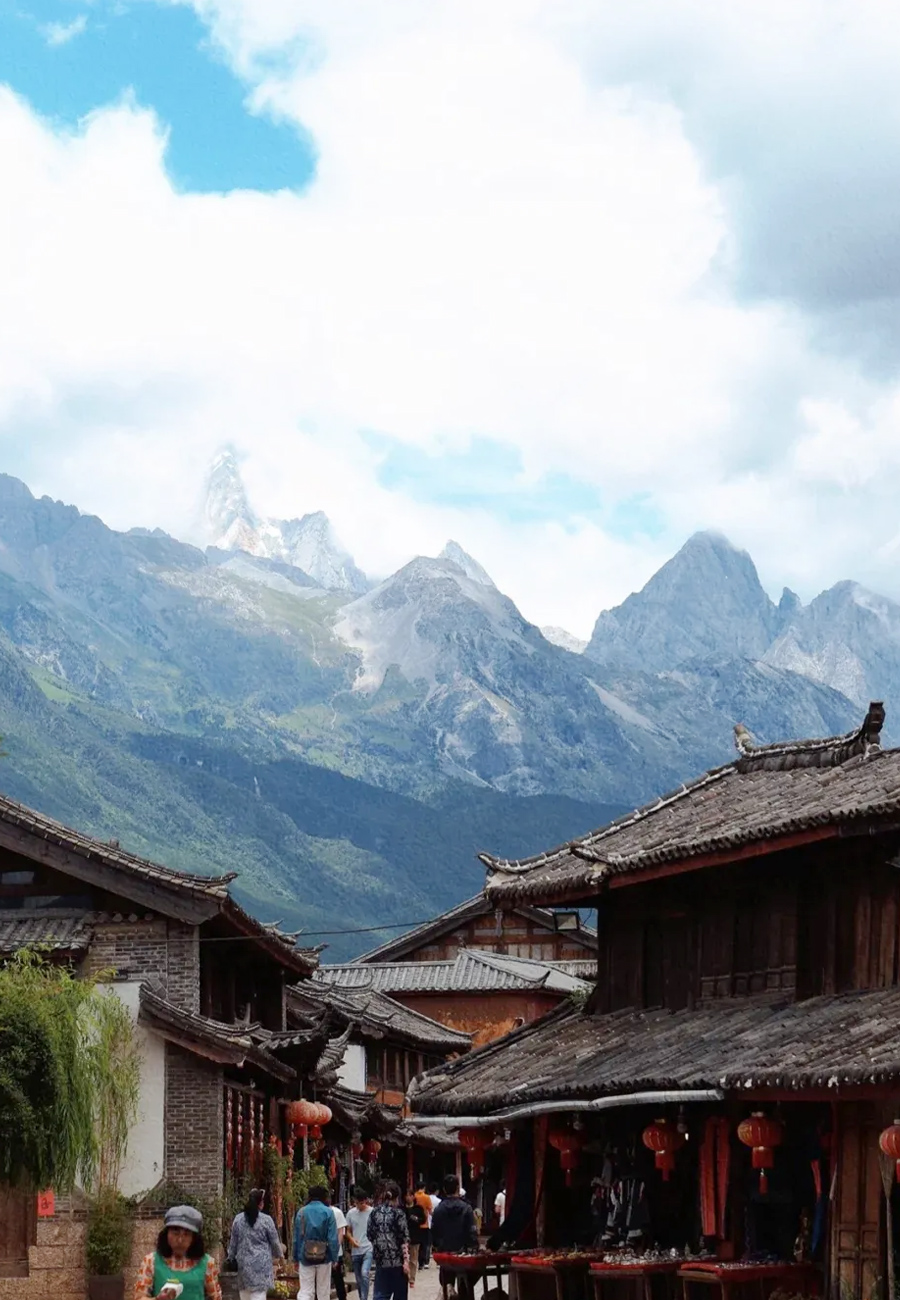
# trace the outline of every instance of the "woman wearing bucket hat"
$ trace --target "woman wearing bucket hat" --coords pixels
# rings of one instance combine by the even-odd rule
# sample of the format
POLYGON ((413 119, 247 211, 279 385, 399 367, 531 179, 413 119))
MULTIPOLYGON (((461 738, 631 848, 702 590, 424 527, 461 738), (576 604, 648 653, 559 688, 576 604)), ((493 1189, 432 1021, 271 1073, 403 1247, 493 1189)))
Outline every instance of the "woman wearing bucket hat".
POLYGON ((134 1300, 144 1300, 148 1297, 158 1297, 162 1300, 222 1300, 217 1263, 205 1250, 202 1234, 203 1220, 199 1211, 189 1206, 176 1206, 166 1212, 163 1229, 158 1238, 156 1250, 145 1257, 142 1262, 134 1292, 134 1300))

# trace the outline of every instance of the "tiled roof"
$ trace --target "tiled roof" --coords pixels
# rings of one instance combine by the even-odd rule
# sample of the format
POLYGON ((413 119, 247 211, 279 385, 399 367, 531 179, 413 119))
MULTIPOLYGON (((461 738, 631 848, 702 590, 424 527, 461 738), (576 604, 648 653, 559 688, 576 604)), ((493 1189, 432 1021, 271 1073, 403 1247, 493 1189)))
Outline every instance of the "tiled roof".
POLYGON ((316 975, 317 980, 344 988, 372 988, 383 993, 488 992, 506 990, 528 990, 545 989, 565 994, 583 987, 583 981, 564 970, 558 964, 494 953, 479 949, 462 949, 453 960, 423 962, 355 963, 320 967, 316 975))
POLYGON ((216 1061, 241 1067, 248 1063, 281 1080, 289 1080, 295 1078, 295 1071, 277 1058, 270 1049, 272 1036, 257 1025, 231 1025, 179 1008, 144 985, 140 992, 140 1021, 147 1027, 188 1050, 216 1061))
MULTIPOLYGON (((127 895, 126 882, 130 881, 151 887, 162 914, 177 915, 179 899, 207 906, 200 916, 222 915, 244 934, 255 939, 282 963, 299 973, 309 974, 318 965, 318 951, 297 948, 296 936, 283 934, 276 926, 255 921, 229 894, 229 885, 237 876, 237 872, 215 877, 180 872, 127 852, 115 841, 104 841, 85 835, 0 794, 0 827, 9 826, 15 833, 24 832, 26 839, 46 842, 70 855, 112 870, 120 877, 127 895)), ((16 850, 28 856, 28 844, 15 844, 16 850)))
POLYGON ((413 1110, 426 1115, 481 1115, 521 1105, 565 1099, 585 1100, 656 1089, 670 1090, 776 1088, 790 1090, 894 1082, 900 1077, 900 988, 821 997, 787 1005, 748 1000, 713 1003, 695 1010, 616 1013, 598 1017, 567 1006, 456 1061, 432 1069, 409 1089, 413 1110))
POLYGON ((401 1119, 401 1108, 378 1101, 373 1093, 356 1091, 336 1084, 323 1095, 332 1110, 336 1120, 351 1133, 366 1127, 382 1135, 389 1133, 396 1129, 401 1119))
POLYGON ((373 988, 343 988, 310 980, 288 989, 289 1011, 307 1016, 316 1005, 328 1007, 341 1025, 353 1024, 362 1036, 378 1039, 392 1039, 418 1049, 440 1053, 463 1052, 471 1046, 471 1035, 447 1027, 396 1002, 373 988))
MULTIPOLYGON (((451 932, 467 922, 492 913, 496 907, 483 893, 467 900, 418 927, 388 941, 358 958, 358 962, 367 964, 401 960, 415 950, 451 932)), ((556 929, 552 911, 534 907, 522 906, 514 909, 532 922, 544 927, 551 933, 556 929)), ((596 940, 596 931, 583 924, 577 930, 565 931, 566 942, 581 944, 588 950, 596 940)))
POLYGON ((74 953, 86 951, 89 946, 93 932, 90 915, 46 909, 42 911, 28 912, 22 911, 6 912, 0 911, 0 954, 6 956, 28 947, 42 947, 57 951, 74 953))
POLYGON ((877 743, 884 715, 881 704, 872 704, 861 729, 844 737, 756 747, 736 728, 738 759, 579 839, 529 859, 511 860, 481 855, 490 874, 485 891, 494 904, 504 905, 524 900, 551 902, 571 901, 595 895, 606 879, 711 854, 729 855, 770 841, 774 851, 785 837, 803 832, 825 839, 863 821, 896 817, 900 809, 900 750, 881 751, 877 743))

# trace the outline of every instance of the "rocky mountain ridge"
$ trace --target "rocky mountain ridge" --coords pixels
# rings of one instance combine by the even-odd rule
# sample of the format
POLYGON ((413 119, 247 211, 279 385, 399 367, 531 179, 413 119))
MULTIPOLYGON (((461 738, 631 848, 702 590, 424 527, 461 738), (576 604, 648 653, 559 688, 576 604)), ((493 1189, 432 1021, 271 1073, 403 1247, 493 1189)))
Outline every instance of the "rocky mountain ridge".
POLYGON ((201 550, 156 531, 116 532, 72 506, 34 497, 19 481, 0 475, 0 727, 8 757, 0 770, 0 788, 61 818, 179 865, 218 870, 241 864, 248 903, 263 915, 339 929, 351 918, 419 919, 478 888, 477 849, 524 854, 583 831, 733 755, 732 726, 740 720, 761 740, 839 732, 859 722, 859 693, 888 698, 900 671, 898 607, 845 583, 805 607, 788 599, 775 606, 763 592, 751 561, 721 538, 695 537, 647 586, 601 619, 584 654, 553 643, 500 592, 480 565, 452 542, 438 558, 418 557, 377 585, 357 594, 256 545, 266 535, 234 476, 223 475, 212 523, 222 545, 201 550))

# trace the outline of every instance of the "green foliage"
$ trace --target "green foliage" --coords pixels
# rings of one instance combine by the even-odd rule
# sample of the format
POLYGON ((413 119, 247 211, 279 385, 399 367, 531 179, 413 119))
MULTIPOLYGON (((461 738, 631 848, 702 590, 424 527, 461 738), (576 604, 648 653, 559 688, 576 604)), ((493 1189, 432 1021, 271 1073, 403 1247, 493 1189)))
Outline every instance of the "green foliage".
POLYGON ((76 980, 69 970, 54 966, 33 952, 24 952, 0 970, 0 1182, 69 1191, 78 1179, 91 1191, 115 1185, 126 1149, 128 1132, 137 1112, 140 1064, 129 1013, 112 991, 102 992, 92 980, 76 980))
POLYGON ((34 954, 24 953, 0 971, 0 1181, 14 1185, 53 1186, 60 1191, 70 1190, 79 1174, 90 1175, 95 1165, 96 1147, 93 1120, 93 1075, 86 1033, 85 1008, 95 993, 92 984, 75 980, 68 971, 51 966, 34 954))
POLYGON ((91 1201, 87 1230, 85 1250, 87 1271, 90 1276, 113 1276, 122 1273, 128 1264, 131 1254, 134 1224, 131 1203, 112 1187, 107 1186, 91 1201))
POLYGON ((127 1149, 129 1132, 137 1117, 140 1091, 141 1057, 136 1041, 130 1013, 111 988, 102 992, 97 989, 85 1005, 87 1014, 88 1065, 91 1081, 95 1160, 93 1184, 97 1191, 117 1188, 127 1149))

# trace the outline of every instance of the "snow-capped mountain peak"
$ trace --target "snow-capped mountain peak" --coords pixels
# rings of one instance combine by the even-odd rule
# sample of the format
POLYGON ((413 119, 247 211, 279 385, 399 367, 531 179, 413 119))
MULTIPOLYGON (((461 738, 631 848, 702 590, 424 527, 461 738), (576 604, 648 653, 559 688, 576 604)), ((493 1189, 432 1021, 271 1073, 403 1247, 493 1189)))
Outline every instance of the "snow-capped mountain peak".
POLYGON ((369 583, 350 556, 338 543, 327 515, 320 510, 291 520, 264 519, 257 516, 251 507, 235 452, 227 447, 215 457, 209 470, 204 514, 207 543, 217 549, 243 551, 258 557, 282 561, 300 569, 322 588, 359 595, 368 590, 369 583))
POLYGON ((439 555, 437 559, 448 561, 458 567, 471 579, 487 587, 495 587, 494 582, 484 568, 456 542, 450 538, 439 555))
POLYGON ((579 638, 565 629, 557 626, 549 625, 540 628, 542 634, 547 641, 572 653, 580 654, 584 652, 588 644, 587 640, 579 638))
POLYGON ((255 555, 266 555, 258 535, 258 522, 251 508, 235 454, 229 447, 218 454, 211 465, 207 480, 204 519, 210 543, 224 550, 243 550, 255 555))

